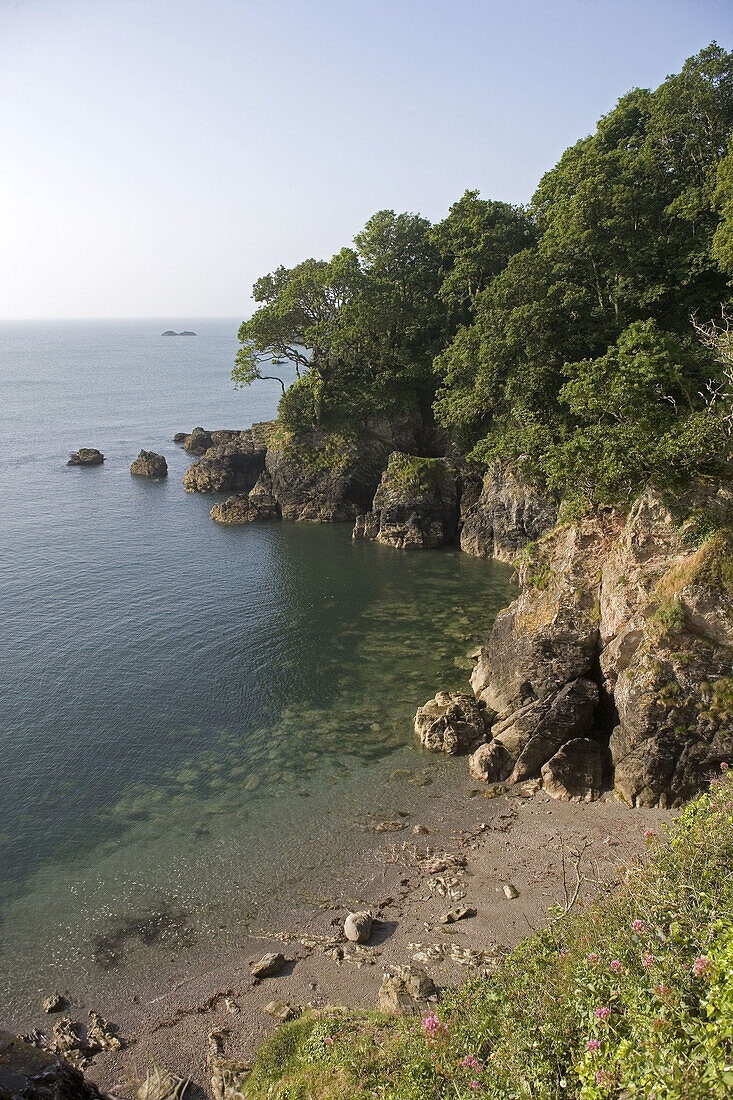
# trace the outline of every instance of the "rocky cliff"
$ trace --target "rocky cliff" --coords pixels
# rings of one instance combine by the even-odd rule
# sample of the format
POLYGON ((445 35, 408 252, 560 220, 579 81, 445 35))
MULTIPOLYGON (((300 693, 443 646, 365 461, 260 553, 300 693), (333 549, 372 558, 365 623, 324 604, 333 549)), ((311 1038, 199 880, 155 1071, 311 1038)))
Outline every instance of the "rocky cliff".
POLYGON ((491 715, 491 733, 469 759, 471 774, 488 782, 513 782, 541 776, 548 791, 558 797, 596 798, 604 775, 624 800, 633 805, 675 806, 692 797, 733 753, 733 545, 729 526, 733 518, 733 497, 723 490, 705 500, 705 516, 687 508, 688 518, 682 523, 652 490, 640 498, 626 515, 609 508, 573 524, 558 527, 525 553, 517 572, 522 594, 498 616, 488 642, 482 648, 470 684, 491 715))
POLYGON ((355 539, 372 540, 401 549, 431 549, 455 541, 459 515, 459 494, 457 473, 454 465, 448 459, 419 457, 401 452, 392 452, 373 498, 371 509, 357 517, 353 535, 355 539))

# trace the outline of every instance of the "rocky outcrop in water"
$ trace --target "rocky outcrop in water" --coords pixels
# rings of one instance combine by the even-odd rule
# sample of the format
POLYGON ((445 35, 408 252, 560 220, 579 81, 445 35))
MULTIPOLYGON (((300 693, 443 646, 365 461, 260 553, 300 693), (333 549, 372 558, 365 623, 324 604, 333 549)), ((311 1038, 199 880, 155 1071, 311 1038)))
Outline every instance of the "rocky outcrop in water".
POLYGON ((92 448, 81 448, 76 452, 72 453, 66 464, 68 466, 95 466, 104 463, 104 456, 98 449, 92 448))
POLYGON ((268 471, 263 471, 255 485, 249 493, 240 493, 232 495, 224 502, 213 507, 210 512, 210 516, 215 522, 226 525, 236 525, 280 519, 280 508, 272 492, 268 471))
POLYGON ((485 475, 476 494, 476 474, 466 476, 466 489, 462 500, 460 545, 462 550, 473 555, 511 561, 530 543, 537 540, 554 526, 557 520, 557 508, 554 502, 540 494, 534 486, 518 471, 497 463, 485 475))
POLYGON ((497 617, 490 639, 482 649, 470 682, 491 715, 491 733, 469 759, 470 774, 488 782, 517 781, 541 774, 553 797, 589 799, 598 796, 603 772, 613 776, 617 794, 632 805, 677 806, 697 793, 730 755, 730 731, 733 714, 733 544, 729 526, 733 515, 733 497, 724 491, 705 500, 706 526, 700 527, 699 513, 687 506, 688 522, 681 524, 651 490, 636 502, 627 517, 609 508, 549 533, 519 567, 522 595, 497 617), (721 524, 717 534, 704 540, 711 522, 721 524))
MULTIPOLYGON (((187 470, 183 480, 184 488, 190 492, 250 492, 265 468, 265 455, 267 448, 267 425, 253 425, 251 429, 238 432, 212 432, 203 434, 211 440, 202 457, 187 470)), ((207 440, 200 434, 193 444, 195 454, 207 440)), ((195 429, 190 438, 194 436, 204 429, 195 429)))
POLYGON ((131 474, 135 476, 154 478, 166 477, 168 473, 167 461, 164 456, 151 451, 147 451, 143 449, 131 465, 130 470, 131 474))
POLYGON ((426 458, 393 451, 373 499, 371 511, 357 517, 353 535, 354 539, 373 540, 400 549, 432 549, 454 541, 458 523, 458 490, 456 470, 452 462, 442 458, 426 458))

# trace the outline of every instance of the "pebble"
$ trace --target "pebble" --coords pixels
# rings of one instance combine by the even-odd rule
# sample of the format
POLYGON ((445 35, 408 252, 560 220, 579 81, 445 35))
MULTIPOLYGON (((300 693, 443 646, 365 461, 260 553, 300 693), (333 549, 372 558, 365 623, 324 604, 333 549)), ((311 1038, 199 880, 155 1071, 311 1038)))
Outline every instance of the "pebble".
POLYGON ((514 899, 519 896, 519 892, 516 887, 512 884, 504 884, 503 891, 507 899, 514 899))

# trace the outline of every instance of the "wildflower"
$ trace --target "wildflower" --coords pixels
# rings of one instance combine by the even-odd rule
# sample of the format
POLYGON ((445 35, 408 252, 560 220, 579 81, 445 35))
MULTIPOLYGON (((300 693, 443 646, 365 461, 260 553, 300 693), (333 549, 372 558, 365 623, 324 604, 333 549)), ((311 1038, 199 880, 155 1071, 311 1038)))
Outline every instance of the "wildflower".
POLYGON ((696 977, 706 976, 712 967, 712 960, 705 956, 697 956, 692 965, 693 972, 696 977))
POLYGON ((564 948, 559 950, 559 959, 563 961, 566 957, 567 953, 565 949, 564 948))
POLYGON ((651 953, 646 953, 642 959, 642 966, 647 970, 651 968, 655 963, 655 958, 651 953))
POLYGON ((618 974, 623 971, 623 967, 622 963, 618 960, 613 960, 610 964, 610 968, 613 973, 618 974))
POLYGON ((661 998, 665 997, 670 991, 670 988, 664 983, 659 983, 653 987, 654 993, 661 998))
POLYGON ((645 928, 645 924, 641 919, 636 919, 631 923, 632 930, 636 933, 642 933, 645 928))
POLYGON ((610 1088, 614 1083, 614 1077, 606 1070, 599 1070, 596 1074, 596 1083, 610 1088))
POLYGON ((654 830, 648 829, 644 831, 644 838, 647 842, 656 835, 655 834, 654 830))
POLYGON ((422 1019, 422 1026, 427 1041, 434 1040, 441 1034, 447 1032, 447 1026, 441 1022, 436 1014, 432 1013, 422 1019))
POLYGON ((592 963, 596 963, 599 959, 599 955, 594 952, 590 952, 588 956, 588 961, 592 963))
POLYGON ((611 1011, 609 1007, 605 1006, 601 1006, 596 1008, 594 1014, 596 1019, 601 1020, 606 1020, 610 1015, 611 1011))
POLYGON ((710 789, 714 789, 718 786, 719 786, 720 781, 716 778, 712 778, 709 785, 710 789))
POLYGON ((725 762, 721 762, 720 766, 721 770, 725 772, 729 770, 729 764, 725 762))
POLYGON ((479 1087, 479 1081, 477 1080, 472 1080, 470 1083, 470 1087, 473 1089, 478 1089, 479 1087))
POLYGON ((590 1039, 587 1044, 587 1050, 592 1053, 597 1053, 601 1048, 601 1042, 597 1039, 590 1039))
POLYGON ((333 1041, 333 1037, 327 1035, 324 1039, 324 1043, 327 1044, 332 1044, 334 1040, 333 1041))
POLYGON ((465 1068, 479 1069, 479 1064, 475 1057, 469 1054, 461 1061, 460 1065, 465 1068))

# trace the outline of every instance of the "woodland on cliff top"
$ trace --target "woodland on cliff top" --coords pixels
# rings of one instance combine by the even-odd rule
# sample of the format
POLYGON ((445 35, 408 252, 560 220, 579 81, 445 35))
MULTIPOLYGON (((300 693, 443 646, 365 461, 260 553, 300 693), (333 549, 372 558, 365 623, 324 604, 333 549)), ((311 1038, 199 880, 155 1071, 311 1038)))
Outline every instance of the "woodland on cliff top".
POLYGON ((278 372, 269 362, 284 358, 295 364, 299 379, 282 395, 281 424, 296 433, 313 427, 355 429, 369 418, 417 408, 443 426, 456 444, 476 461, 519 460, 537 482, 578 508, 629 500, 649 481, 672 488, 699 478, 719 479, 729 473, 733 444, 733 359, 725 315, 733 300, 733 55, 712 42, 655 90, 633 89, 543 177, 527 208, 481 199, 477 191, 467 191, 436 226, 417 214, 376 212, 353 242, 328 261, 309 259, 291 269, 280 268, 258 280, 253 291, 260 308, 242 326, 234 381, 242 385, 278 372))

